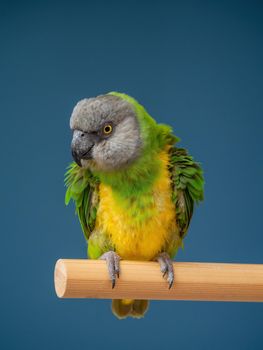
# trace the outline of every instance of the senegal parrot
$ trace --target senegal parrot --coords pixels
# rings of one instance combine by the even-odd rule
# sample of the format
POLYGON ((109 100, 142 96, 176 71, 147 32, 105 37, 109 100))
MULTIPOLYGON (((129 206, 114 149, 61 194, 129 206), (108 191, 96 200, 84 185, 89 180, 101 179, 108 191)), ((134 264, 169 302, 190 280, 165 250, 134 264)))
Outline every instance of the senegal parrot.
MULTIPOLYGON (((66 205, 73 199, 83 232, 88 244, 88 256, 92 259, 102 259, 106 261, 113 289, 120 272, 120 259, 152 261, 157 261, 160 265, 160 271, 167 280, 169 289, 173 286, 174 276, 172 260, 183 241, 189 226, 195 204, 203 199, 204 182, 202 170, 185 149, 175 146, 179 140, 173 133, 169 126, 157 123, 135 99, 123 93, 111 92, 107 94, 81 100, 74 108, 70 120, 70 127, 73 132, 71 151, 75 162, 71 163, 65 175, 66 192, 65 199, 66 205)), ((148 308, 148 300, 112 300, 112 311, 119 318, 133 317, 140 318, 145 314, 148 308)))

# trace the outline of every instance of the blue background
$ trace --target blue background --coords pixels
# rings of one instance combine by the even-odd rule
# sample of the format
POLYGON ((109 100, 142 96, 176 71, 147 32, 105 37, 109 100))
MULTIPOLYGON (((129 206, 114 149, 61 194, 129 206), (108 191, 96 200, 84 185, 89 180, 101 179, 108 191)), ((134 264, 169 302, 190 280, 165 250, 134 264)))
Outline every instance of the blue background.
POLYGON ((196 209, 184 251, 179 253, 177 260, 252 263, 262 263, 263 136, 263 90, 262 1, 180 1, 136 1, 8 2, 1 1, 0 9, 1 117, 1 290, 0 344, 2 349, 136 349, 141 347, 155 349, 263 349, 263 305, 255 303, 167 302, 153 301, 146 317, 142 320, 119 321, 112 316, 109 301, 89 300, 61 300, 56 297, 53 285, 53 267, 58 258, 84 258, 86 250, 84 240, 73 207, 65 208, 63 177, 65 167, 71 161, 69 119, 72 108, 79 99, 114 90, 125 92, 137 98, 158 121, 171 124, 182 142, 203 165, 206 179, 205 202, 196 209))

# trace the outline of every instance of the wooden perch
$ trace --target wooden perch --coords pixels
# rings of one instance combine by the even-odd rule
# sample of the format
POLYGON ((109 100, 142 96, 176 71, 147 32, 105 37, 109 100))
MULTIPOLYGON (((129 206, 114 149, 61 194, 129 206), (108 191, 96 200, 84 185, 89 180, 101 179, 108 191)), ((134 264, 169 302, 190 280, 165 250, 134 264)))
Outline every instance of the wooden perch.
POLYGON ((57 261, 55 268, 55 287, 58 297, 63 298, 93 298, 116 299, 141 299, 186 300, 221 301, 240 301, 263 302, 263 264, 241 264, 207 263, 174 262, 175 284, 169 291, 167 282, 163 279, 158 263, 154 262, 125 261, 121 261, 121 273, 114 289, 111 286, 105 261, 97 260, 77 260, 61 259, 57 261))

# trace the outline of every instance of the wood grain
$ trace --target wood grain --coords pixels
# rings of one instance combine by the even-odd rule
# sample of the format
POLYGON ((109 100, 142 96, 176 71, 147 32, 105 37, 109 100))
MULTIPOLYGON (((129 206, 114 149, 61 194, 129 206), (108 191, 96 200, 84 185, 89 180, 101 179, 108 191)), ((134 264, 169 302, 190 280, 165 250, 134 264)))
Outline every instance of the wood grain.
POLYGON ((263 264, 236 264, 214 263, 174 262, 175 284, 169 291, 167 283, 162 277, 158 263, 153 262, 131 261, 121 261, 121 273, 114 289, 111 286, 105 261, 97 260, 79 260, 61 259, 56 262, 54 277, 57 296, 61 298, 92 298, 115 299, 145 299, 168 300, 189 300, 212 301, 240 301, 263 302, 263 264))

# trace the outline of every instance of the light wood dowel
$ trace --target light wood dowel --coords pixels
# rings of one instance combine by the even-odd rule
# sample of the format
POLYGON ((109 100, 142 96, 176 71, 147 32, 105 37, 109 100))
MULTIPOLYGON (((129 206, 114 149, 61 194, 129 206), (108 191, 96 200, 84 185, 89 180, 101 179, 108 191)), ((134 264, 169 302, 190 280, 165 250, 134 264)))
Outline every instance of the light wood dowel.
POLYGON ((114 289, 111 286, 105 261, 97 260, 81 260, 59 259, 56 264, 54 274, 56 294, 61 298, 80 298, 129 299, 184 300, 225 301, 242 301, 263 302, 263 264, 241 264, 207 263, 179 262, 174 262, 175 281, 174 285, 169 291, 167 282, 162 277, 158 263, 152 262, 126 261, 120 261, 121 273, 114 289))

